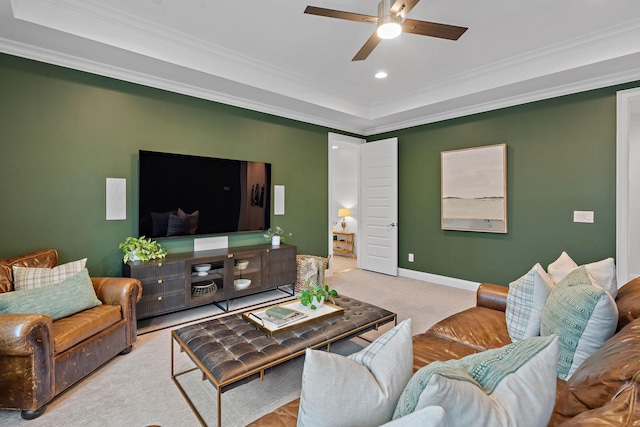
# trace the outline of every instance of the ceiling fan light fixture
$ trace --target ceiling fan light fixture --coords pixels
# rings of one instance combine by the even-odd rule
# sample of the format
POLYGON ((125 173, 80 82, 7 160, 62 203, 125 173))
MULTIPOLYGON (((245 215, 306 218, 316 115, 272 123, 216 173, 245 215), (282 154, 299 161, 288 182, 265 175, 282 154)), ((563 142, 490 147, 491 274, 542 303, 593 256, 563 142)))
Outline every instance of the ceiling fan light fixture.
POLYGON ((391 6, 391 0, 382 0, 378 5, 377 35, 382 39, 391 39, 399 36, 402 31, 402 20, 400 16, 396 15, 392 15, 390 10, 391 6))

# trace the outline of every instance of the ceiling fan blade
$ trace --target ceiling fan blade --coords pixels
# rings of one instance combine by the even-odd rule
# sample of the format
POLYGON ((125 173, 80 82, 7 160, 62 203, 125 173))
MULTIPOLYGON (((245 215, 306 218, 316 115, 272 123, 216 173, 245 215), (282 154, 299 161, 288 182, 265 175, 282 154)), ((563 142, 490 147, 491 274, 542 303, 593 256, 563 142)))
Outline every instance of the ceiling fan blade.
POLYGON ((468 28, 464 27, 417 20, 407 19, 403 23, 402 30, 403 32, 428 36, 452 40, 458 40, 468 28))
POLYGON ((358 61, 365 60, 370 54, 374 49, 382 40, 375 31, 372 35, 354 57, 351 61, 358 61))
POLYGON ((330 9, 323 8, 312 6, 307 6, 304 12, 306 14, 310 14, 314 15, 347 20, 359 22, 372 23, 377 23, 378 18, 374 16, 360 14, 330 9))
POLYGON ((396 0, 396 2, 391 6, 390 10, 392 15, 396 15, 399 14, 402 19, 405 19, 408 14, 415 6, 420 0, 396 0))

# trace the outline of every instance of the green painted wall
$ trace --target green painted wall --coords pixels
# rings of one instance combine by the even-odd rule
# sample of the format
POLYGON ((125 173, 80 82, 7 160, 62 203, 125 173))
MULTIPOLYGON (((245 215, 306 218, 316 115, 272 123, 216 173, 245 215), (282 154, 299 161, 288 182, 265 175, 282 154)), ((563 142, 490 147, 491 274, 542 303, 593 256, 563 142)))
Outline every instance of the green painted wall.
MULTIPOLYGON (((137 233, 137 154, 139 149, 268 162, 272 163, 272 182, 286 187, 286 215, 272 218, 272 223, 294 233, 291 243, 298 245, 300 253, 327 254, 327 133, 329 129, 263 114, 6 55, 0 55, 0 181, 2 185, 0 220, 4 230, 0 239, 0 257, 14 256, 29 251, 50 247, 58 249, 62 262, 88 256, 88 267, 92 275, 121 275, 121 253, 117 247, 124 238, 137 233), (127 178, 127 221, 105 221, 105 181, 107 177, 127 178)), ((229 243, 233 246, 266 242, 260 233, 231 235, 229 243)), ((171 251, 192 251, 192 239, 159 240, 171 251)))
POLYGON ((371 140, 395 136, 399 137, 399 253, 400 267, 461 279, 506 285, 523 274, 538 261, 545 268, 565 250, 578 264, 615 256, 615 198, 616 124, 615 91, 633 86, 626 85, 577 94, 407 129, 377 136, 371 140), (506 142, 508 157, 508 234, 497 234, 442 230, 440 224, 440 152, 448 150, 488 145, 506 142), (574 209, 595 211, 595 222, 591 224, 572 223, 574 209), (415 253, 415 262, 408 263, 408 253, 415 253))
MULTIPOLYGON (((87 256, 92 275, 120 275, 121 266, 118 242, 137 232, 137 151, 141 149, 272 162, 274 184, 286 185, 286 215, 272 218, 272 223, 293 232, 299 252, 326 255, 327 205, 327 133, 329 129, 5 55, 0 55, 0 181, 2 185, 0 258, 48 247, 58 248, 62 262, 87 256), (127 177, 128 220, 105 221, 105 177, 127 177)), ((615 255, 615 92, 638 83, 592 91, 369 137, 370 140, 399 136, 399 252, 400 267, 461 279, 505 284, 525 273, 536 261, 545 266, 565 250, 580 264, 615 255), (509 234, 498 234, 446 231, 440 229, 440 151, 506 142, 508 149, 508 196, 509 234), (595 224, 573 224, 572 210, 595 210, 595 224), (407 263, 407 253, 415 253, 415 263, 407 263)), ((259 233, 231 235, 231 246, 264 242, 259 233)), ((160 240, 172 252, 192 250, 192 239, 160 240)))

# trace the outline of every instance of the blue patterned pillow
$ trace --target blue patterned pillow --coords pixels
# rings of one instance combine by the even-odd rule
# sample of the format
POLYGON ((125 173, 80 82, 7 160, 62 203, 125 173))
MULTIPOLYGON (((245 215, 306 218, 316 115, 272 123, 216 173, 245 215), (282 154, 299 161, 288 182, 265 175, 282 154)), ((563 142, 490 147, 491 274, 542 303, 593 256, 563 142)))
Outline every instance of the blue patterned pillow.
POLYGON ((567 380, 584 361, 604 344, 615 332, 618 319, 618 310, 615 302, 608 292, 593 285, 585 267, 581 266, 568 274, 559 282, 549 296, 542 315, 540 332, 542 336, 555 334, 559 337, 558 372, 558 378, 567 380))
POLYGON ((78 273, 54 285, 33 289, 0 293, 0 313, 23 314, 42 314, 56 320, 102 304, 102 302, 97 298, 90 278, 87 269, 83 269, 78 273))
POLYGON ((526 274, 517 280, 509 284, 509 289, 506 304, 506 324, 511 340, 515 342, 523 339, 540 335, 540 325, 542 313, 547 299, 551 291, 554 287, 554 283, 550 276, 546 273, 540 264, 538 263, 526 274))

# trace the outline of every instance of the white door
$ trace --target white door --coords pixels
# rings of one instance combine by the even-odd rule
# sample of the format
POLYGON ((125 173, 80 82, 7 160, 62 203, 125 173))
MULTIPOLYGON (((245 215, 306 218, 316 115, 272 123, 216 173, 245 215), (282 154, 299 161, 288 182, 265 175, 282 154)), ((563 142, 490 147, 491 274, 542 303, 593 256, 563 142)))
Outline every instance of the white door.
POLYGON ((358 267, 363 269, 394 276, 398 276, 398 193, 397 189, 398 181, 398 157, 397 138, 383 140, 367 143, 360 146, 360 224, 359 228, 360 236, 360 247, 358 261, 358 267))

